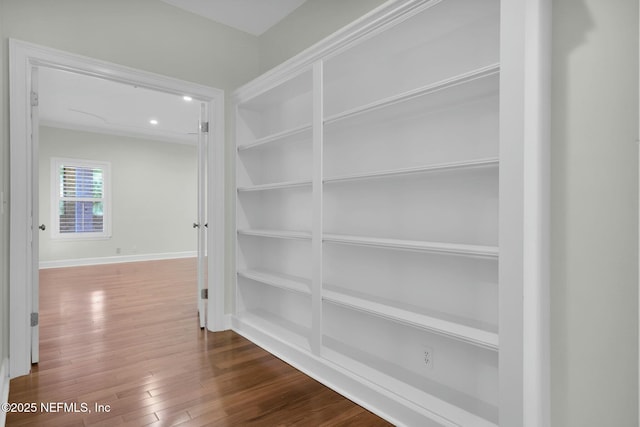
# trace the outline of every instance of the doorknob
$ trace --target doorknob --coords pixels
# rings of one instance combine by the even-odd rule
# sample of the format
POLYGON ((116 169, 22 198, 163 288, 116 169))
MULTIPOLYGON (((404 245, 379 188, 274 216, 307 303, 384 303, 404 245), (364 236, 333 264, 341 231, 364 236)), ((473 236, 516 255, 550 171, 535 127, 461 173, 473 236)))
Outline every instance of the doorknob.
POLYGON ((200 227, 199 223, 194 222, 193 225, 194 230, 195 228, 199 228, 200 227))
POLYGON ((38 228, 43 231, 45 231, 46 227, 45 224, 41 224, 38 228))

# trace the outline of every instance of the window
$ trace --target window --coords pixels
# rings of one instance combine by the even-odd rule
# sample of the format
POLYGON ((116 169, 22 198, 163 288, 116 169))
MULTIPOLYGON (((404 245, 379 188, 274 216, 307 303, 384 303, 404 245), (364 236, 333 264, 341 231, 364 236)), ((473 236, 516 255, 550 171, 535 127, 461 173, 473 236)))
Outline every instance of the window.
POLYGON ((54 238, 105 238, 110 237, 110 201, 109 194, 110 164, 106 162, 98 162, 83 160, 52 158, 52 212, 53 234, 54 238))

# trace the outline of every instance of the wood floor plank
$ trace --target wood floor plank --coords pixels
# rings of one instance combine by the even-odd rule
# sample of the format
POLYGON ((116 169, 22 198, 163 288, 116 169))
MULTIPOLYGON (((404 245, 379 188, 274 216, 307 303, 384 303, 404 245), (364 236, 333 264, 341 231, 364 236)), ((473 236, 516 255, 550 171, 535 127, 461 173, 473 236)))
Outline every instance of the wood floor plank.
POLYGON ((232 331, 213 333, 199 329, 196 305, 195 263, 194 259, 183 259, 42 270, 40 274, 40 362, 29 375, 11 380, 9 402, 35 403, 60 402, 87 404, 92 412, 8 413, 6 426, 116 427, 147 426, 317 426, 389 426, 386 422, 298 371, 232 331), (100 412, 96 410, 95 404, 103 405, 100 412))

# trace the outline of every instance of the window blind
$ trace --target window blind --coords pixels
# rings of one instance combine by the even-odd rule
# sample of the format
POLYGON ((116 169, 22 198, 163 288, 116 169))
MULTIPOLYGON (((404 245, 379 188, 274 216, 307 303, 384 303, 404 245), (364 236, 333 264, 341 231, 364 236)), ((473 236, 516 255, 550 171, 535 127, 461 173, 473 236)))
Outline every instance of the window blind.
POLYGON ((63 234, 76 233, 104 233, 105 229, 104 213, 105 204, 104 171, 102 167, 79 166, 60 164, 58 168, 59 179, 58 210, 58 217, 59 233, 63 234))

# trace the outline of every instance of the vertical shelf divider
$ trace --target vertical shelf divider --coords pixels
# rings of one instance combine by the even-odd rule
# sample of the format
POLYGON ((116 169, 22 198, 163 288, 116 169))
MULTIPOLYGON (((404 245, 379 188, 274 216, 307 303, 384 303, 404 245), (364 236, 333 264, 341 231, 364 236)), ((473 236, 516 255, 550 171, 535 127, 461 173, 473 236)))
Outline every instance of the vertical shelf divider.
POLYGON ((323 106, 323 60, 318 60, 313 66, 313 116, 312 120, 313 138, 313 162, 312 193, 312 282, 311 290, 312 300, 312 324, 310 341, 311 351, 319 357, 321 351, 322 333, 322 288, 323 284, 322 271, 323 261, 322 256, 323 242, 322 238, 323 234, 323 106))

